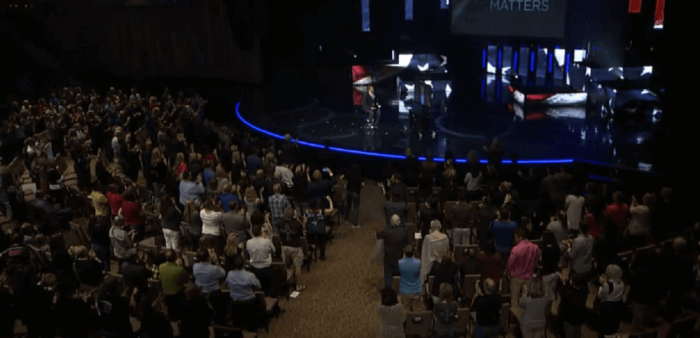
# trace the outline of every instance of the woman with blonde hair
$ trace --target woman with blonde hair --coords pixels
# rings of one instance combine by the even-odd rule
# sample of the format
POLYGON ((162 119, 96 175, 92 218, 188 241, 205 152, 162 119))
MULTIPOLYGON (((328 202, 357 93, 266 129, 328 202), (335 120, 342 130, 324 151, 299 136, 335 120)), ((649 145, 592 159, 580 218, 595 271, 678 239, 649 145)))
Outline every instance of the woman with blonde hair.
POLYGON ((254 211, 258 210, 260 205, 264 204, 263 196, 263 192, 264 188, 261 188, 259 195, 255 193, 255 188, 252 186, 248 186, 245 191, 244 197, 244 201, 247 209, 246 213, 246 217, 249 222, 254 211))
POLYGON ((538 276, 532 278, 529 286, 523 286, 523 294, 518 302, 523 311, 519 319, 521 330, 524 338, 539 338, 544 337, 547 322, 546 319, 546 313, 547 307, 552 298, 546 297, 545 282, 538 276))
POLYGON ((231 232, 228 236, 226 240, 226 245, 224 249, 224 258, 226 265, 224 270, 229 271, 233 269, 232 264, 233 258, 237 255, 242 255, 245 244, 245 242, 239 242, 238 236, 235 232, 231 232))
POLYGON ((188 168, 186 163, 185 162, 185 157, 184 153, 180 152, 176 154, 175 162, 175 166, 176 164, 175 171, 175 175, 176 177, 180 177, 183 172, 187 171, 188 168))

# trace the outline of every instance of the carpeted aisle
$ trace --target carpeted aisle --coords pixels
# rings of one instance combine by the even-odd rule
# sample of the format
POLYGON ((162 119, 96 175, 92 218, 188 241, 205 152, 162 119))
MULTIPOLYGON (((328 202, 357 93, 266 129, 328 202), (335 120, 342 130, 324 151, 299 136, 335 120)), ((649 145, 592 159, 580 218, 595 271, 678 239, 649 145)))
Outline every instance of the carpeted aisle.
POLYGON ((377 308, 380 300, 378 291, 382 283, 382 266, 380 261, 368 267, 368 261, 375 244, 375 231, 384 226, 383 211, 384 199, 379 188, 375 182, 367 182, 361 194, 360 215, 361 228, 353 229, 342 224, 335 228, 335 240, 327 248, 328 260, 313 263, 309 274, 304 268, 302 283, 308 287, 296 299, 282 300, 281 305, 287 312, 279 318, 272 321, 269 334, 261 330, 260 337, 300 338, 351 337, 374 337, 378 330, 377 308))

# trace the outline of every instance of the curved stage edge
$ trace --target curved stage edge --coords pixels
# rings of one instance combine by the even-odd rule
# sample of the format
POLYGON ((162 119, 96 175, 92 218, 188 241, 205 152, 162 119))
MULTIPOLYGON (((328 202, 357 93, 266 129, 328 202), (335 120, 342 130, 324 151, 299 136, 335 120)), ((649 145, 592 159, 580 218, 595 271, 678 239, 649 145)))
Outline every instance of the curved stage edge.
MULTIPOLYGON (((406 156, 402 155, 366 151, 329 146, 329 150, 341 153, 366 156, 397 160, 404 160, 406 156)), ((572 164, 575 162, 583 162, 596 165, 600 165, 608 167, 612 165, 590 161, 578 161, 574 159, 527 159, 517 161, 518 164, 537 164, 541 165, 562 164, 572 164)), ((283 135, 277 134, 254 125, 247 121, 240 113, 240 101, 236 105, 236 114, 239 120, 248 127, 256 131, 277 139, 284 139, 283 135)), ((301 145, 319 149, 323 149, 324 145, 301 140, 301 139, 296 142, 301 145)), ((467 163, 467 159, 455 159, 455 163, 467 163)), ((444 158, 436 157, 432 159, 437 162, 444 162, 444 158)), ((501 160, 505 164, 511 164, 512 160, 501 160)), ((421 161, 425 161, 426 157, 417 157, 421 161)), ((488 160, 482 160, 479 161, 485 165, 488 160)))

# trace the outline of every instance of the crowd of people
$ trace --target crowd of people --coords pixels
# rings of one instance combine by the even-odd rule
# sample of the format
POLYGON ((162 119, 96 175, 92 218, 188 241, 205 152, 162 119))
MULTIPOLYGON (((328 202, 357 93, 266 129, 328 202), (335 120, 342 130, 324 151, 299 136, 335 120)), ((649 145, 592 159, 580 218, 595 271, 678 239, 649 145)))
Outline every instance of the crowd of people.
POLYGON ((464 308, 476 313, 471 333, 476 337, 496 337, 507 332, 509 316, 517 317, 518 331, 525 337, 544 337, 546 329, 562 337, 581 337, 583 324, 601 337, 620 333, 622 321, 629 322, 632 332, 667 328, 672 336, 693 336, 697 318, 700 272, 697 262, 700 225, 683 216, 672 196, 671 188, 627 185, 615 170, 607 180, 592 179, 580 172, 573 174, 571 168, 549 168, 540 176, 535 168, 522 168, 516 163, 507 167, 501 166, 503 153, 497 141, 485 149, 489 164, 482 166, 473 150, 465 167, 459 168, 449 155, 440 165, 429 158, 422 163, 408 150, 405 162, 394 168, 394 172, 381 187, 388 198, 384 208, 388 226, 377 234, 376 258, 383 254, 385 280, 380 311, 382 337, 403 337, 407 313, 433 310, 433 337, 455 337, 466 332, 467 320, 459 320, 459 309, 464 308), (679 318, 691 314, 689 328, 678 324, 679 318), (588 300, 589 294, 596 296, 592 305, 588 300), (400 283, 393 283, 397 275, 400 283))
MULTIPOLYGON (((302 268, 309 248, 326 260, 326 242, 332 238, 330 216, 336 214, 334 203, 343 203, 334 194, 334 186, 338 181, 354 186, 363 184, 361 178, 351 170, 335 177, 332 169, 306 163, 300 157, 296 143, 289 136, 281 143, 256 137, 234 127, 217 126, 204 118, 205 101, 199 94, 170 93, 167 87, 161 96, 111 88, 105 93, 67 86, 36 102, 13 102, 10 116, 2 121, 0 151, 4 159, 0 208, 4 217, 0 247, 2 265, 0 329, 1 337, 13 337, 17 319, 26 327, 28 337, 173 337, 172 322, 178 322, 179 337, 209 337, 209 325, 231 326, 254 332, 264 324, 264 317, 285 311, 278 306, 267 310, 267 302, 282 295, 283 290, 274 279, 273 262, 281 261, 295 276, 283 285, 304 292, 302 268), (132 330, 131 319, 140 321, 138 332, 132 330)), ((357 225, 357 203, 352 221, 357 225)))
MULTIPOLYGON (((260 310, 260 299, 280 297, 283 285, 304 293, 302 266, 307 263, 308 252, 319 252, 321 261, 327 259, 326 244, 332 237, 332 217, 339 213, 349 227, 360 228, 359 201, 365 184, 360 164, 344 170, 303 157, 290 134, 281 142, 259 138, 235 127, 217 126, 204 118, 205 100, 199 95, 171 94, 167 88, 160 96, 110 88, 104 93, 67 86, 36 102, 13 102, 10 116, 2 121, 0 144, 3 165, 0 194, 2 216, 0 337, 13 337, 17 319, 26 327, 28 337, 173 337, 172 322, 178 322, 179 337, 207 337, 211 324, 255 331, 269 313, 260 310), (280 261, 293 272, 293 283, 280 283, 272 265, 280 261), (132 318, 141 323, 136 333, 131 326, 132 318)), ((433 337, 454 337, 465 330, 457 313, 465 307, 476 313, 473 333, 477 337, 496 337, 504 331, 503 302, 522 310, 518 323, 524 337, 540 337, 549 324, 562 336, 579 337, 584 323, 602 336, 617 333, 622 319, 631 321, 636 330, 654 325, 657 313, 670 323, 697 303, 687 295, 696 288, 695 260, 700 227, 689 228, 673 200, 671 188, 627 186, 615 172, 605 184, 571 172, 570 168, 548 169, 543 176, 535 169, 501 165, 503 154, 497 141, 483 150, 489 165, 482 165, 473 150, 466 165, 459 168, 449 153, 443 163, 434 162, 430 153, 423 163, 409 150, 388 179, 380 185, 386 197, 385 216, 374 257, 383 256, 384 282, 379 309, 381 337, 402 337, 407 313, 430 310, 434 313, 433 337), (598 301, 592 309, 585 308, 591 286, 596 286, 598 301), (470 294, 466 280, 476 275, 475 292, 470 294), (558 300, 557 317, 550 316, 551 300, 558 300), (394 276, 400 276, 399 288, 393 288, 394 276)))

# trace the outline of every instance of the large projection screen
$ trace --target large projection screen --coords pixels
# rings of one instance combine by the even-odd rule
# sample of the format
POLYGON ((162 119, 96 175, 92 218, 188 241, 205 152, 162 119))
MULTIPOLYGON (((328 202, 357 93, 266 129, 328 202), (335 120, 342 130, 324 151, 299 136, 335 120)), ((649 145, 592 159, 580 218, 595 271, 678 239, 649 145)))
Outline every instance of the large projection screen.
POLYGON ((564 39, 567 0, 453 0, 452 7, 452 33, 459 35, 498 36, 542 38, 564 39))

